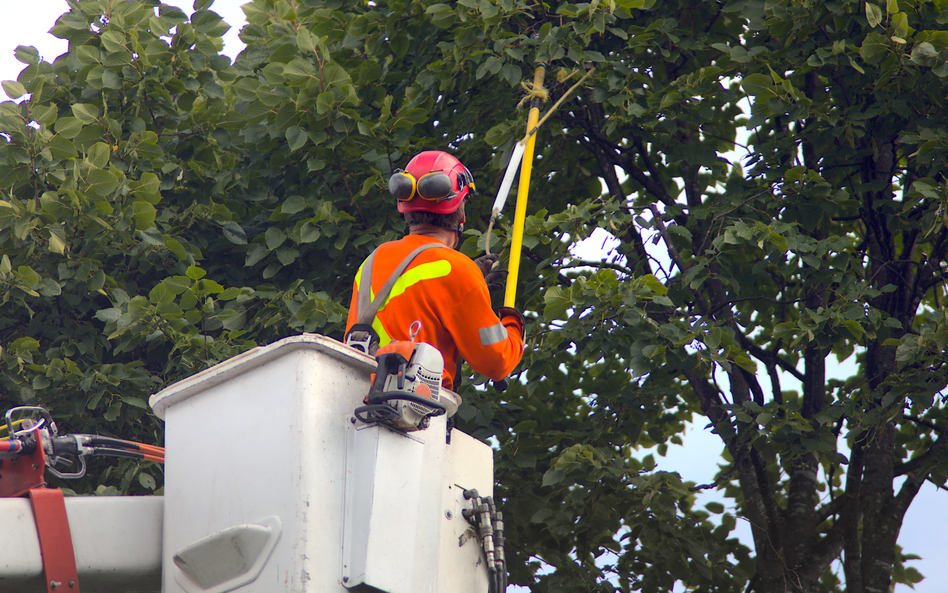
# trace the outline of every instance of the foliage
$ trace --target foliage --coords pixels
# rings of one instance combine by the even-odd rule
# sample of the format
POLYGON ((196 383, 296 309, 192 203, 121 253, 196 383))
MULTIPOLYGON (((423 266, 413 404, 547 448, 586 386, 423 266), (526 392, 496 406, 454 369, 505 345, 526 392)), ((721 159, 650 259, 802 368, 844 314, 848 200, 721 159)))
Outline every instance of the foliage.
MULTIPOLYGON (((547 64, 545 87, 554 100, 593 66, 594 73, 539 131, 518 303, 530 318, 529 347, 517 380, 505 394, 468 386, 459 417, 464 430, 498 442, 497 471, 508 527, 513 581, 537 591, 669 591, 677 582, 699 591, 878 591, 921 579, 895 542, 904 513, 925 480, 945 483, 945 297, 948 192, 945 181, 948 7, 943 0, 869 2, 640 0, 528 3, 516 0, 415 1, 255 0, 246 6, 245 49, 233 62, 219 55, 225 25, 203 0, 190 16, 150 1, 85 0, 57 21, 53 33, 70 41, 69 53, 47 63, 31 47, 17 49, 26 70, 3 88, 22 103, 0 103, 0 248, 2 403, 43 402, 72 430, 105 431, 150 441, 161 437, 143 402, 162 386, 257 344, 304 330, 339 336, 354 271, 371 247, 401 232, 384 187, 387 176, 417 150, 450 147, 473 171, 481 190, 495 188, 526 119, 516 107, 537 63, 547 64), (650 447, 663 456, 690 420, 713 431, 722 441, 721 469, 714 484, 699 486, 676 473, 654 471, 650 447), (604 261, 580 261, 569 249, 594 233, 611 237, 614 252, 604 261), (857 360, 859 372, 847 379, 829 379, 827 357, 857 360), (753 551, 733 537, 739 518, 752 527, 753 551), (730 503, 697 503, 701 490, 715 490, 730 503)), ((128 465, 90 477, 82 486, 144 491, 156 467, 128 465)), ((481 199, 470 207, 464 252, 482 250, 489 204, 481 199)), ((506 245, 507 226, 492 238, 506 245)))

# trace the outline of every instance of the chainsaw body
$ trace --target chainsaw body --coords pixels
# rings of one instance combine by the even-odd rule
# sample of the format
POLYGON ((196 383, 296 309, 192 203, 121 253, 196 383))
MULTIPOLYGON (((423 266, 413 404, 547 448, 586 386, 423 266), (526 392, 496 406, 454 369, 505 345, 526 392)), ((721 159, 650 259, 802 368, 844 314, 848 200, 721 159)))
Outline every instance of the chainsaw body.
POLYGON ((381 422, 405 432, 421 430, 427 427, 431 417, 444 414, 447 410, 441 399, 441 383, 443 371, 443 357, 437 349, 429 344, 411 341, 393 341, 378 350, 376 357, 378 361, 377 371, 372 376, 372 384, 365 400, 366 405, 355 410, 356 416, 365 422, 381 422))

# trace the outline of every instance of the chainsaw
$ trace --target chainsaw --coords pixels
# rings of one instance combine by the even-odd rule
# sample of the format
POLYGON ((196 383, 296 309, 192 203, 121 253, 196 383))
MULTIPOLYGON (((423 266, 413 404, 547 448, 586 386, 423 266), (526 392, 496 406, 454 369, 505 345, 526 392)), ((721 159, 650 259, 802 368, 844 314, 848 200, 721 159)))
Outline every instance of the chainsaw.
POLYGON ((415 338, 422 326, 421 321, 415 321, 409 329, 411 341, 393 341, 379 349, 376 355, 378 365, 376 372, 371 375, 371 386, 362 406, 354 411, 356 418, 367 423, 379 422, 405 432, 427 429, 431 418, 445 414, 447 410, 441 398, 441 383, 444 363, 442 354, 432 345, 422 342, 416 342, 415 338))

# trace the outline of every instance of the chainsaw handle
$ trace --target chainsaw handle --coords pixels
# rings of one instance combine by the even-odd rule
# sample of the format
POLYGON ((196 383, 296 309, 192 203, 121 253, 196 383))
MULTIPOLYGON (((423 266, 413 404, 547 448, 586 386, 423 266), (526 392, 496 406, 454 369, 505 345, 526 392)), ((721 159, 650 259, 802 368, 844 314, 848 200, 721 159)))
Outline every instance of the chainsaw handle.
POLYGON ((428 415, 434 417, 443 415, 447 412, 447 408, 441 403, 428 398, 409 393, 397 392, 388 392, 382 393, 378 403, 382 403, 394 400, 403 400, 433 408, 433 412, 428 415))
POLYGON ((398 378, 398 388, 402 389, 404 385, 404 371, 407 367, 408 361, 403 355, 393 352, 389 352, 378 356, 376 375, 365 401, 368 404, 379 404, 386 400, 380 399, 384 396, 383 389, 388 376, 392 374, 396 374, 398 378))

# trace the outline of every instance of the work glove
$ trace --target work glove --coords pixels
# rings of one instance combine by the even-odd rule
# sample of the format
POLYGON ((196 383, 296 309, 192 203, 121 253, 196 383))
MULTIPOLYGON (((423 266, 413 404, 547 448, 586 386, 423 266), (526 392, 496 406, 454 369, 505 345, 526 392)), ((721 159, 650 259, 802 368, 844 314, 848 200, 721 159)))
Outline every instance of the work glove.
POLYGON ((498 270, 494 269, 500 264, 498 254, 488 254, 475 259, 474 262, 479 268, 483 275, 489 291, 491 292, 504 289, 505 282, 507 274, 506 270, 498 270))
POLYGON ((497 312, 503 325, 508 328, 511 325, 515 325, 520 332, 522 340, 525 339, 525 322, 521 313, 515 309, 510 307, 500 307, 497 312))

